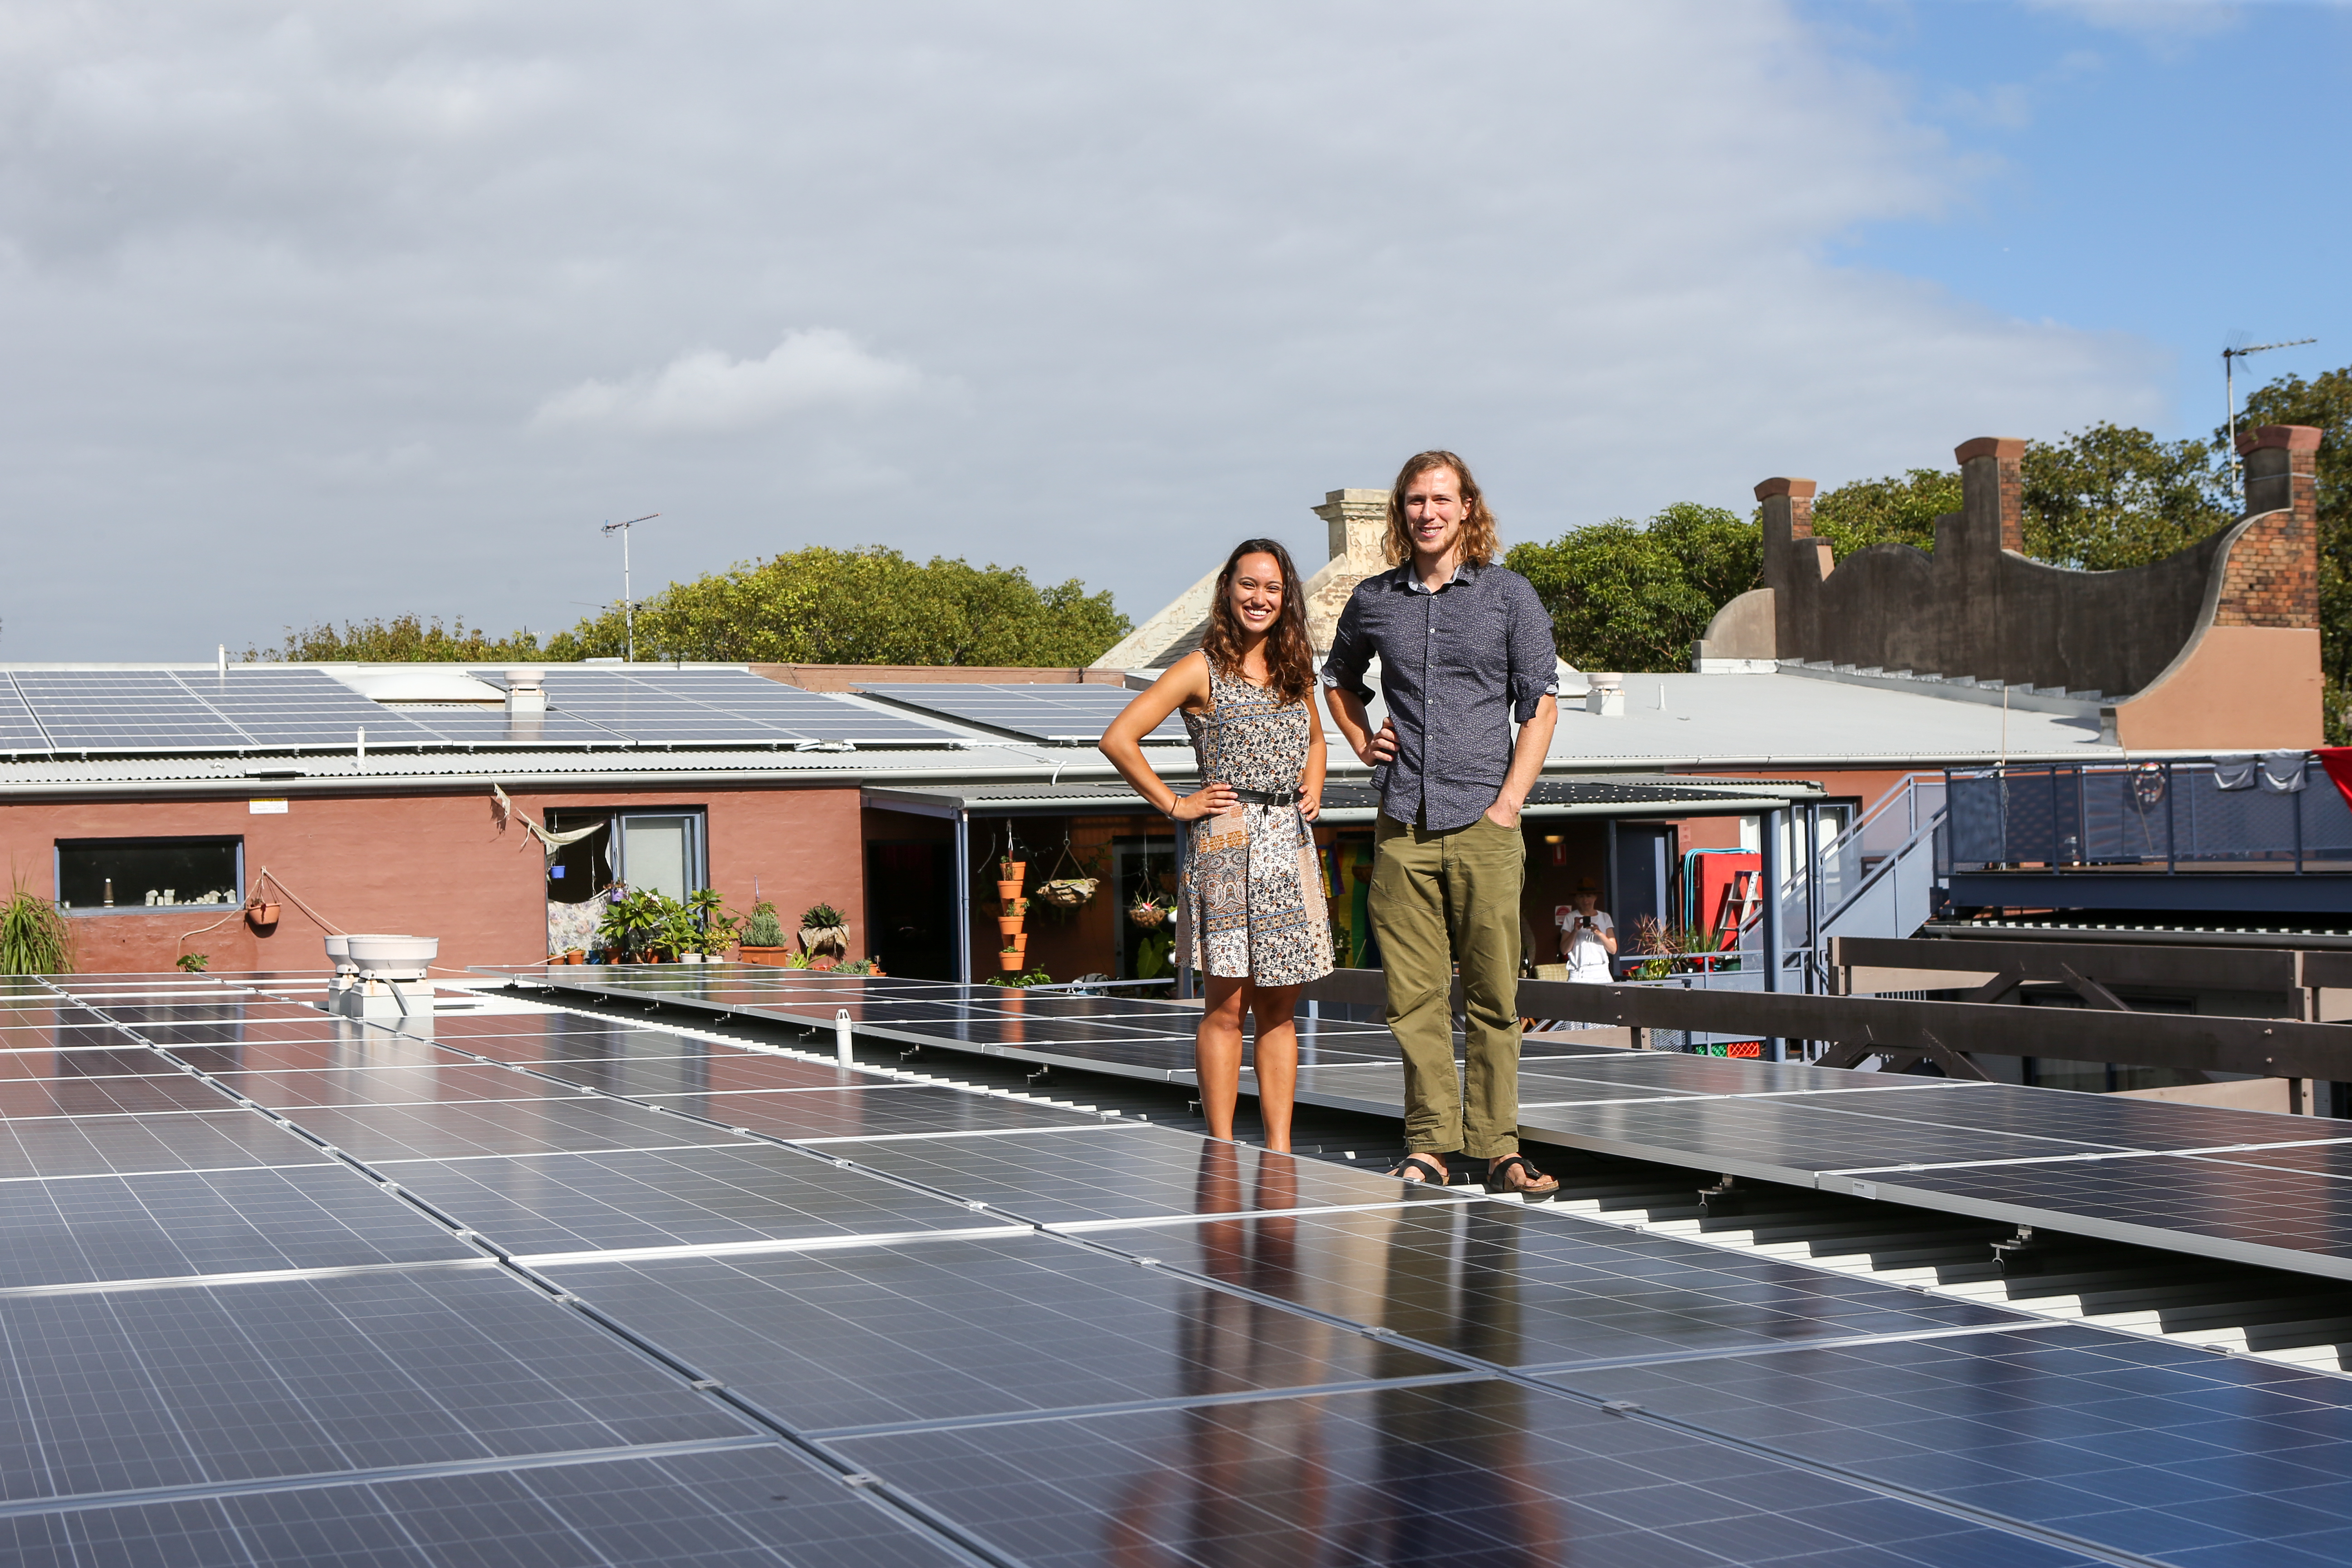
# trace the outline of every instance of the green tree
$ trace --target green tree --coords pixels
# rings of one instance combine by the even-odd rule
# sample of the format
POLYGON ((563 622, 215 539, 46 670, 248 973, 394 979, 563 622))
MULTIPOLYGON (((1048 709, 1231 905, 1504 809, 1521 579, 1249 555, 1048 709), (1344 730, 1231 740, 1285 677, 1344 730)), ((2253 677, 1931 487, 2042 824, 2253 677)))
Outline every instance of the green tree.
POLYGON ((1661 672, 1689 668, 1689 650, 1721 604, 1758 584, 1760 572, 1760 530, 1755 522, 1721 509, 1685 502, 1670 506, 1645 523, 1617 519, 1572 531, 1556 542, 1515 544, 1507 553, 1505 563, 1529 579, 1552 616, 1555 644, 1561 656, 1582 669, 1661 672))
POLYGON ((2107 571, 2144 564, 2176 553, 2232 521, 2238 511, 2213 446, 2193 438, 2165 442, 2146 431, 2101 423, 2056 441, 2031 443, 2021 459, 2024 552, 2038 560, 2081 570, 2107 571))
POLYGON ((1916 468, 1904 476, 1852 481, 1818 496, 1812 516, 1813 533, 1832 543, 1834 559, 1842 560, 1859 550, 1881 542, 1900 542, 1931 553, 1934 548, 1936 518, 1961 510, 1961 486, 1958 472, 1916 468))
MULTIPOLYGON (((1040 587, 1019 567, 973 567, 965 560, 937 557, 923 564, 883 546, 845 550, 814 546, 667 587, 638 608, 635 634, 639 657, 792 663, 1016 666, 1082 666, 1099 657, 1132 628, 1107 591, 1090 594, 1078 579, 1040 587)), ((620 655, 627 641, 624 617, 615 608, 590 617, 550 640, 545 658, 560 660, 620 655)))
POLYGON ((468 628, 460 617, 446 629, 437 616, 428 625, 413 614, 381 619, 345 623, 341 628, 327 621, 299 630, 288 626, 282 647, 265 649, 249 646, 242 657, 248 662, 421 662, 482 663, 534 661, 543 658, 537 637, 524 629, 496 639, 480 628, 468 628))
MULTIPOLYGON (((2331 744, 2352 743, 2352 728, 2345 718, 2352 701, 2352 366, 2326 373, 2309 382, 2289 374, 2250 394, 2238 426, 2241 431, 2260 425, 2297 425, 2319 427, 2323 433, 2316 460, 2318 518, 2318 595, 2324 670, 2328 689, 2326 703, 2327 737, 2331 744)), ((2226 439, 2226 432, 2216 431, 2216 445, 2226 439)))

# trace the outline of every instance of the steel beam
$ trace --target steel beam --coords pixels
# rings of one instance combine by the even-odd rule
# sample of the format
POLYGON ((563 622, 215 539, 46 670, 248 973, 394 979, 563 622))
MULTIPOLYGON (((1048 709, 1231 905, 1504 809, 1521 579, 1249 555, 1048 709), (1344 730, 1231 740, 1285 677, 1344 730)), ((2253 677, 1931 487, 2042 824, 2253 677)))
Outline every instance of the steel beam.
POLYGON ((1854 1057, 1892 1052, 1990 1054, 2041 1057, 2329 1080, 2352 1079, 2352 1026, 2271 1019, 1767 993, 1521 981, 1520 1010, 1537 1016, 1575 1016, 1616 1026, 1822 1040, 1862 1049, 1854 1057))

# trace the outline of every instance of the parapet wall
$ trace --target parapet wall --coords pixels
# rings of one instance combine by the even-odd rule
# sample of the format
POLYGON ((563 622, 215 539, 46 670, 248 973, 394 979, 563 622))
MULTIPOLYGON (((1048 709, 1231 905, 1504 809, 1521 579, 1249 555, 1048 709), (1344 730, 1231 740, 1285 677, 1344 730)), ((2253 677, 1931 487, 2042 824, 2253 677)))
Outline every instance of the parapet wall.
MULTIPOLYGON (((2100 695, 2114 707, 2123 744, 2316 744, 2320 734, 2315 458, 2320 432, 2304 426, 2266 426, 2242 435, 2249 512, 2231 527, 2158 563, 2116 572, 2080 572, 2037 563, 2022 555, 2021 440, 1981 437, 1957 448, 1963 483, 1963 510, 1937 519, 1933 554, 1898 544, 1873 545, 1839 563, 1811 531, 1813 481, 1776 478, 1756 487, 1762 511, 1765 588, 1735 601, 1717 615, 1699 651, 1703 659, 1799 659, 2100 695), (2197 721, 2198 741, 2132 737, 2156 709, 2129 711, 2179 679, 2198 690, 2197 703, 2237 704, 2239 716, 2197 721)), ((2166 736, 2179 733, 2187 686, 2164 704, 2166 736)))

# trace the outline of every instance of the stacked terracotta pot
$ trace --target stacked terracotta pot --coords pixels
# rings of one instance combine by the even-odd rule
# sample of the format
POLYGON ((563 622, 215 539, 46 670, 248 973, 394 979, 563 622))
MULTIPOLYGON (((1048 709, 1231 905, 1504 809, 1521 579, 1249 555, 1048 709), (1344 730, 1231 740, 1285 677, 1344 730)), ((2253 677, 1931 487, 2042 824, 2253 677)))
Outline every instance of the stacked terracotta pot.
POLYGON ((1027 901, 1022 892, 1025 877, 1025 861, 1000 862, 1003 877, 997 884, 1000 901, 1000 969, 1008 973, 1017 973, 1024 968, 1027 934, 1024 928, 1027 901))

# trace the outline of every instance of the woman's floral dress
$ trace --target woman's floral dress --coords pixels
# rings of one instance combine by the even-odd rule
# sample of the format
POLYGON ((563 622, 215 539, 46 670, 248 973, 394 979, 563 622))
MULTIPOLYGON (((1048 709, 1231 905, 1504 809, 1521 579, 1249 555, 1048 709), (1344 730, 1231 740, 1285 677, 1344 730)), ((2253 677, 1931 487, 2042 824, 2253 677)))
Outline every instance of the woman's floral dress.
MULTIPOLYGON (((1318 978, 1333 970, 1330 932, 1316 847, 1298 806, 1244 804, 1236 814, 1204 817, 1184 826, 1192 837, 1178 901, 1177 952, 1189 954, 1195 973, 1223 977, 1249 977, 1263 985, 1292 985, 1318 978)), ((1308 702, 1284 703, 1270 689, 1223 676, 1211 667, 1212 709, 1205 714, 1183 711, 1203 782, 1280 794, 1297 792, 1302 782, 1315 714, 1308 702)))

